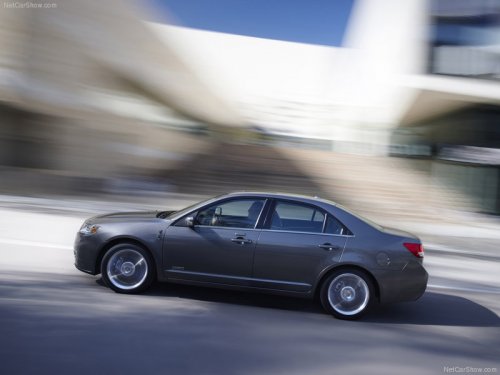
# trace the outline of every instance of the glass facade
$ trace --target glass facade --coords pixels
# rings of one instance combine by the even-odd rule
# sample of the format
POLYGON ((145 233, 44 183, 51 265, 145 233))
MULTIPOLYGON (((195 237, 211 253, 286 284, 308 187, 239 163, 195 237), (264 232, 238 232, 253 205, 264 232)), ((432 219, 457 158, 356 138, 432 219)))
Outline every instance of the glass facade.
POLYGON ((500 80, 500 0, 431 0, 430 13, 431 21, 430 44, 429 63, 428 67, 429 73, 478 78, 493 80, 500 80))

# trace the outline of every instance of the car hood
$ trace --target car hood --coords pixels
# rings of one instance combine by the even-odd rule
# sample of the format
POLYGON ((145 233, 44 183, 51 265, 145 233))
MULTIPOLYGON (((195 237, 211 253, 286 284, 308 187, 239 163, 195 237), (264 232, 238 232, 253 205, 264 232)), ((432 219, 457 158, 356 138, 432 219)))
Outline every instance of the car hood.
POLYGON ((100 215, 90 218, 87 223, 97 224, 99 223, 121 221, 135 221, 139 220, 155 219, 159 211, 142 211, 138 212, 122 212, 100 215))

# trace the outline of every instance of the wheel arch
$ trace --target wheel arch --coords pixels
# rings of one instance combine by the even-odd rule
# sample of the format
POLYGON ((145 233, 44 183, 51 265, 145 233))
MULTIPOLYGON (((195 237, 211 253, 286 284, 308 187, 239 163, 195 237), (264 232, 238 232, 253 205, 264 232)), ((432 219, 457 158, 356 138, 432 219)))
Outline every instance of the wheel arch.
POLYGON ((320 291, 323 284, 328 277, 335 272, 346 269, 352 269, 360 271, 367 275, 371 280, 375 290, 375 296, 380 303, 380 288, 379 284, 377 280, 371 272, 364 267, 356 264, 348 264, 345 263, 341 264, 335 265, 323 272, 316 284, 314 288, 313 295, 315 299, 319 298, 320 291))

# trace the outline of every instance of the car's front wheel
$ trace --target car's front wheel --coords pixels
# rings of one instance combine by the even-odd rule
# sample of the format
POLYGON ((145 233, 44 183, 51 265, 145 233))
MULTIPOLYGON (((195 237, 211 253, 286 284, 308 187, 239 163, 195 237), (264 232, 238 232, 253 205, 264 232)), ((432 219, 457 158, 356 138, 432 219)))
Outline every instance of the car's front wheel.
POLYGON ((119 293, 125 293, 130 294, 142 292, 150 286, 154 279, 154 266, 150 256, 142 247, 129 243, 120 243, 110 248, 105 254, 102 260, 101 267, 101 274, 104 281, 110 288, 119 293))
POLYGON ((325 281, 322 286, 320 293, 321 302, 325 310, 340 319, 351 320, 357 319, 367 312, 374 302, 374 288, 371 279, 362 271, 355 269, 344 269, 332 273, 325 281))

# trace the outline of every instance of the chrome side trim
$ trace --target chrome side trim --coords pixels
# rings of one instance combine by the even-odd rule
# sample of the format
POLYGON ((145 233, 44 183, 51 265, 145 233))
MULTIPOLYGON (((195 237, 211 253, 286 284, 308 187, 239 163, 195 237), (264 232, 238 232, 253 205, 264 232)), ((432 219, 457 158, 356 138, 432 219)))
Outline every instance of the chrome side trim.
POLYGON ((283 284, 290 285, 311 287, 311 284, 305 283, 294 282, 279 280, 264 279, 247 277, 232 276, 226 275, 207 273, 188 271, 180 270, 170 268, 172 269, 166 269, 165 272, 173 273, 177 274, 194 275, 202 276, 215 277, 229 279, 247 281, 254 281, 267 283, 274 284, 283 284))

